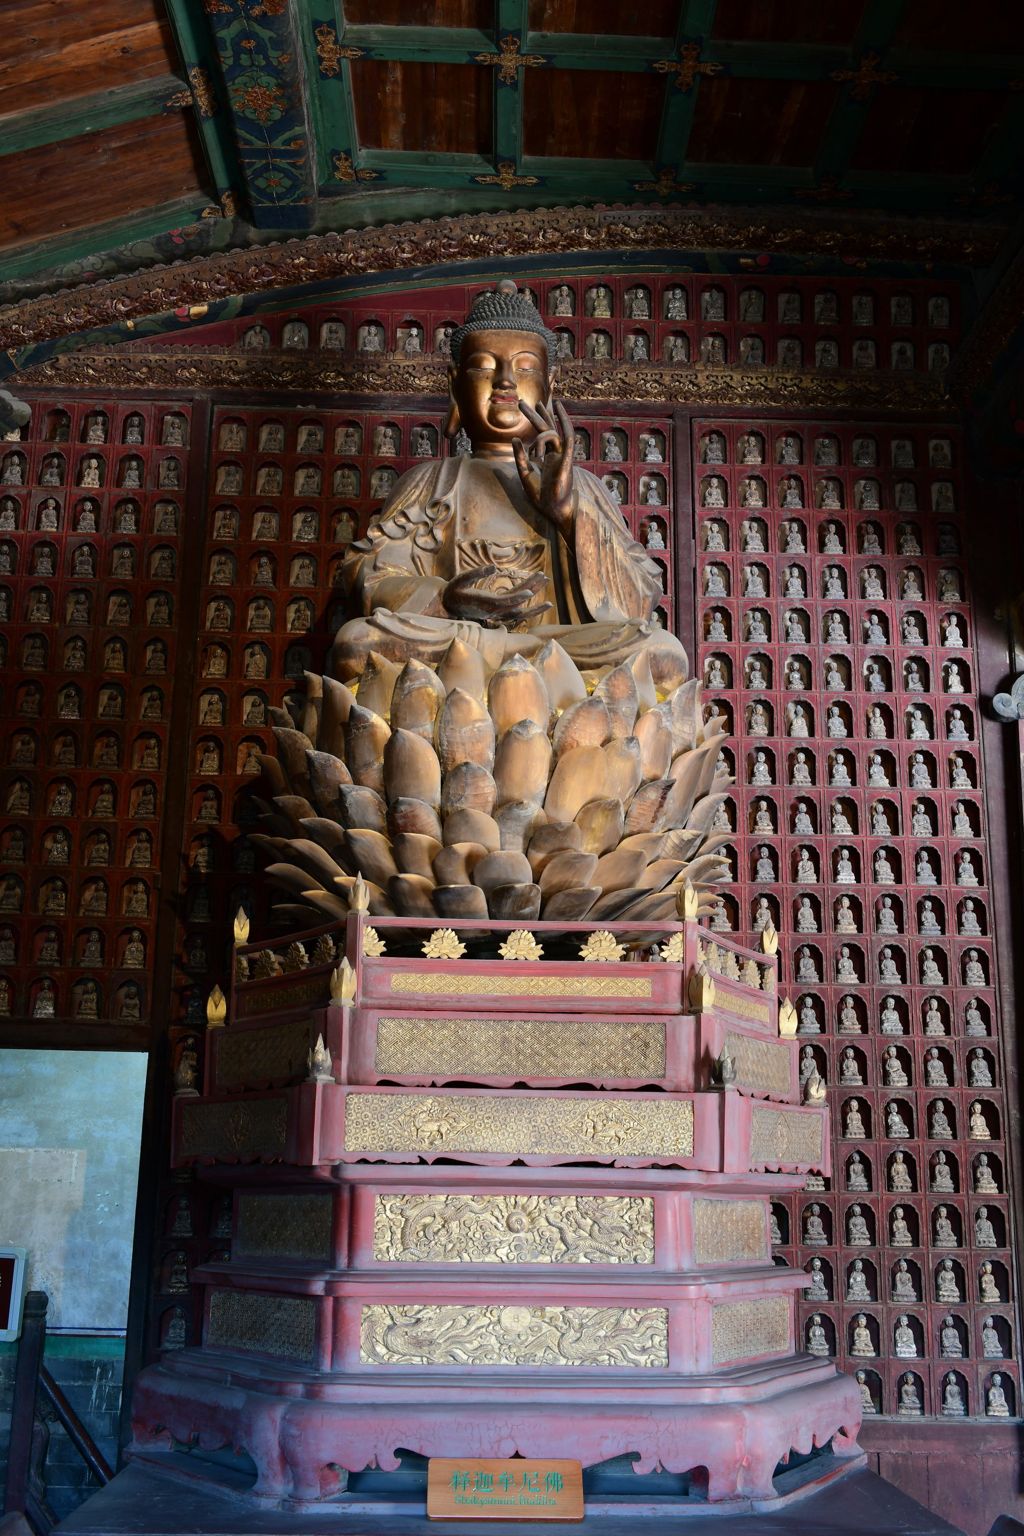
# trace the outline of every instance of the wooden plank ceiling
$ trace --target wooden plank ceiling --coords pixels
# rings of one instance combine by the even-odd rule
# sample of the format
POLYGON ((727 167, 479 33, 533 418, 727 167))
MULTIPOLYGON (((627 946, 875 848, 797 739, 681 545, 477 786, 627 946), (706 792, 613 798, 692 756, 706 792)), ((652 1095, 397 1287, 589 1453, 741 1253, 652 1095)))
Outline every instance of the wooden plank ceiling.
POLYGON ((0 283, 159 235, 206 215, 239 219, 224 244, 260 231, 320 229, 464 208, 567 203, 676 201, 968 216, 1007 222, 1021 202, 1024 143, 1024 33, 1014 6, 963 7, 960 0, 648 0, 638 8, 601 0, 5 0, 0 83, 0 152, 7 160, 0 228, 0 283))

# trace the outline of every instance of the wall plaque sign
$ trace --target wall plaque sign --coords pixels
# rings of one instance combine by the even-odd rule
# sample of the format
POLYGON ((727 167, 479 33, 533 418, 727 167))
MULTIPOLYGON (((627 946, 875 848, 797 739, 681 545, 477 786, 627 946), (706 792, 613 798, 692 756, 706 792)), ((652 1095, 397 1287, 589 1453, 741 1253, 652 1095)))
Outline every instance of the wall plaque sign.
POLYGON ((576 1522, 584 1519, 584 1505, 581 1462, 570 1460, 431 1458, 428 1463, 427 1513, 430 1519, 504 1520, 576 1522))
POLYGON ((26 1249, 18 1247, 0 1248, 0 1342, 12 1342, 20 1336, 26 1265, 26 1249))

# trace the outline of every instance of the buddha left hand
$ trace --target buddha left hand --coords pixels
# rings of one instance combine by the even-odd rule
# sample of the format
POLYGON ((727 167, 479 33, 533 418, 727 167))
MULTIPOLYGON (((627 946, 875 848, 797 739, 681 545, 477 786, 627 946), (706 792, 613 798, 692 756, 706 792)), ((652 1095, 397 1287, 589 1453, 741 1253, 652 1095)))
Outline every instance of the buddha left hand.
POLYGON ((536 409, 520 400, 520 409, 538 432, 528 451, 521 439, 512 441, 515 461, 524 489, 535 508, 562 532, 567 533, 571 527, 573 510, 573 471, 574 431, 569 417, 561 402, 554 402, 553 409, 540 403, 536 409))

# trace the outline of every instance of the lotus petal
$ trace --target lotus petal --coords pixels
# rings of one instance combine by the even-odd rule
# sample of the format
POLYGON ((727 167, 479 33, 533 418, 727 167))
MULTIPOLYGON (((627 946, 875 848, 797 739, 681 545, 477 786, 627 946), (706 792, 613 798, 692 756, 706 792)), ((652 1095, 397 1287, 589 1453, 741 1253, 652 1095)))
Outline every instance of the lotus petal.
POLYGON ((647 859, 643 852, 637 849, 616 848, 605 854, 598 860, 590 883, 599 886, 603 892, 638 886, 647 866, 647 859))
POLYGON ((432 864, 432 872, 437 885, 459 885, 470 884, 473 866, 489 851, 479 843, 464 842, 441 848, 434 858, 432 864))
POLYGON ((570 705, 556 722, 552 736, 555 754, 560 757, 563 753, 575 747, 598 747, 611 738, 611 719, 607 706, 602 700, 591 697, 570 705))
POLYGON ((532 921, 539 918, 541 909, 541 892, 537 885, 530 883, 499 886, 490 890, 487 897, 490 914, 494 920, 532 921))
POLYGON ((572 822, 583 805, 605 793, 607 768, 603 748, 581 746, 568 749, 558 758, 549 783, 544 803, 544 808, 550 821, 572 822))
POLYGON ((552 754, 551 743, 546 732, 530 720, 524 718, 504 732, 499 739, 494 758, 494 777, 498 806, 511 801, 533 801, 539 806, 543 801, 547 790, 552 754))
POLYGON ((295 794, 275 795, 273 802, 275 806, 283 815, 287 817, 296 831, 304 818, 316 815, 316 808, 304 797, 295 794))
POLYGON ((383 760, 384 749, 391 733, 387 723, 377 714, 356 703, 352 709, 345 727, 345 760, 354 782, 376 790, 380 793, 384 792, 383 760))
POLYGON ((580 829, 575 823, 554 823, 548 822, 535 830, 526 849, 534 874, 537 879, 549 860, 557 853, 571 851, 579 851, 582 846, 582 837, 580 829))
MULTIPOLYGON (((639 693, 634 675, 628 663, 623 663, 606 674, 594 689, 593 696, 605 703, 609 712, 612 738, 624 738, 632 735, 639 708, 639 693)), ((652 704, 657 701, 652 698, 652 704)))
POLYGON ((355 696, 347 686, 328 676, 320 678, 323 689, 323 694, 317 744, 317 748, 340 758, 344 751, 344 726, 356 701, 355 696))
POLYGON ((403 833, 418 833, 442 840, 442 826, 436 810, 421 800, 413 797, 402 797, 390 803, 387 812, 387 830, 392 839, 403 833))
POLYGON ((436 716, 444 702, 445 689, 436 672, 416 659, 410 659, 401 670, 395 683, 390 705, 390 723, 393 730, 399 729, 410 730, 433 743, 436 716))
POLYGON ((571 922, 582 921, 589 913, 594 903, 601 894, 596 887, 555 891, 543 901, 543 915, 545 921, 557 921, 571 922))
POLYGON ((592 878, 598 865, 598 857, 592 853, 566 850, 551 854, 539 876, 539 885, 545 897, 559 890, 583 888, 595 883, 592 878))
POLYGON ((464 691, 474 698, 482 698, 485 691, 487 672, 482 653, 457 639, 451 642, 438 668, 438 677, 448 695, 457 689, 464 691))
POLYGON ((307 755, 307 771, 311 795, 322 814, 334 816, 340 815, 340 788, 351 785, 351 778, 345 765, 341 759, 322 751, 309 751, 307 755))
MULTIPOLYGON (((309 889, 302 893, 306 902, 329 918, 336 918, 343 921, 348 915, 348 905, 343 899, 332 893, 319 889, 309 889)), ((306 925, 308 926, 309 916, 307 912, 306 925)))
POLYGON ((599 798, 588 801, 577 814, 576 823, 581 835, 581 845, 584 850, 600 856, 619 843, 624 831, 624 814, 621 801, 609 798, 599 798))
POLYGON ((462 763, 443 778, 441 794, 441 809, 443 814, 461 808, 477 809, 489 814, 493 813, 497 793, 494 778, 488 770, 475 763, 462 763))
POLYGON ((658 699, 654 681, 651 674, 650 657, 647 649, 642 649, 634 656, 629 664, 637 690, 639 711, 643 713, 652 709, 657 705, 658 699))
POLYGON ((306 685, 300 728, 312 744, 318 740, 319 734, 323 692, 322 679, 319 674, 305 673, 306 685))
POLYGON ((431 880, 415 874, 397 874, 388 881, 388 894, 397 915, 411 917, 431 917, 435 915, 432 900, 435 888, 431 880))
POLYGON ((701 701, 701 687, 699 679, 694 678, 679 687, 666 702, 669 708, 669 719, 673 737, 673 755, 690 750, 698 744, 703 727, 701 701))
POLYGON ((625 830, 627 834, 656 830, 661 830, 666 818, 666 806, 675 788, 672 779, 662 779, 642 784, 630 802, 625 815, 625 830))
POLYGON ((475 864, 472 874, 472 882, 488 893, 496 886, 525 883, 532 884, 532 870, 525 855, 513 850, 500 850, 487 854, 475 864))
POLYGON ((283 769, 277 758, 265 753, 260 753, 257 757, 272 794, 287 794, 289 787, 283 769))
POLYGON ((336 821, 313 816, 302 821, 301 826, 304 834, 329 852, 336 850, 342 851, 346 848, 345 829, 336 821))
POLYGON ((433 886, 435 879, 433 861, 443 845, 432 837, 414 833, 406 833, 399 836, 392 844, 392 850, 399 869, 402 873, 419 875, 428 880, 433 886))
POLYGON ((621 739, 614 739, 601 749, 605 764, 604 794, 609 798, 618 799, 623 805, 627 805, 641 783, 641 757, 639 743, 634 735, 621 739))
POLYGON ((469 884, 453 884, 435 886, 433 894, 433 906, 438 916, 454 919, 487 919, 489 915, 486 895, 480 888, 469 884))
POLYGON ((498 824, 502 849, 524 850, 530 841, 534 832, 545 820, 544 811, 535 801, 510 801, 500 807, 494 815, 498 824))
POLYGON ((392 732, 384 750, 384 782, 386 799, 391 800, 415 797, 436 808, 440 807, 441 791, 441 768, 432 744, 413 732, 401 729, 392 732))
POLYGON ((516 654, 503 663, 491 676, 488 691, 488 704, 496 735, 500 737, 521 722, 532 722, 546 739, 551 710, 550 700, 544 682, 534 667, 521 654, 516 654))
POLYGON ((376 651, 370 651, 358 681, 357 694, 359 705, 386 720, 390 713, 392 696, 401 668, 400 664, 388 659, 376 651))
POLYGON ((386 832, 386 803, 376 791, 363 786, 347 785, 339 790, 339 803, 341 819, 346 827, 372 830, 382 833, 386 832))
POLYGON ((456 687, 447 697, 437 719, 437 742, 442 771, 446 775, 460 764, 470 762, 491 771, 494 761, 495 739, 494 727, 489 714, 481 702, 462 689, 456 687))
POLYGON ((277 749, 277 754, 289 782, 296 793, 309 794, 309 784, 307 764, 307 754, 313 750, 313 742, 300 731, 275 727, 273 733, 277 749))
POLYGON ((532 658, 533 665, 543 680, 552 710, 560 714, 573 703, 587 699, 586 685, 578 669, 566 650, 556 640, 549 640, 532 658))
POLYGON ((365 829, 351 829, 346 834, 349 845, 351 868, 362 872, 366 878, 383 888, 387 888, 389 879, 398 872, 389 839, 380 833, 365 829))
POLYGON ((640 715, 636 724, 635 735, 640 746, 642 779, 646 781, 668 777, 672 758, 672 734, 662 712, 664 705, 640 715))
POLYGON ((642 897, 650 897, 652 893, 636 887, 615 887, 604 892, 594 903, 587 915, 595 920, 612 921, 620 917, 632 904, 642 897))
POLYGON ((500 830, 494 818, 480 811, 464 808, 452 812, 444 819, 443 832, 443 843, 448 846, 466 842, 480 843, 489 851, 497 851, 500 847, 500 830))

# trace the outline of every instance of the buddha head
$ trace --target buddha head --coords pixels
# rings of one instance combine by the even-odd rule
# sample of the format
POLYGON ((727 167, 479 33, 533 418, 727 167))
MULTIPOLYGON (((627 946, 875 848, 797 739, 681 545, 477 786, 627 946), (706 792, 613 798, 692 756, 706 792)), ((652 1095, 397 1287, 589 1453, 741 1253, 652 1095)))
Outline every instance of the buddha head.
POLYGON ((445 431, 452 438, 463 427, 470 439, 474 452, 490 457, 511 457, 514 439, 530 442, 537 430, 520 408, 520 402, 534 409, 550 401, 554 375, 551 361, 555 355, 556 339, 531 301, 511 279, 502 279, 495 290, 479 296, 465 322, 452 333, 449 378, 451 408, 445 431))

